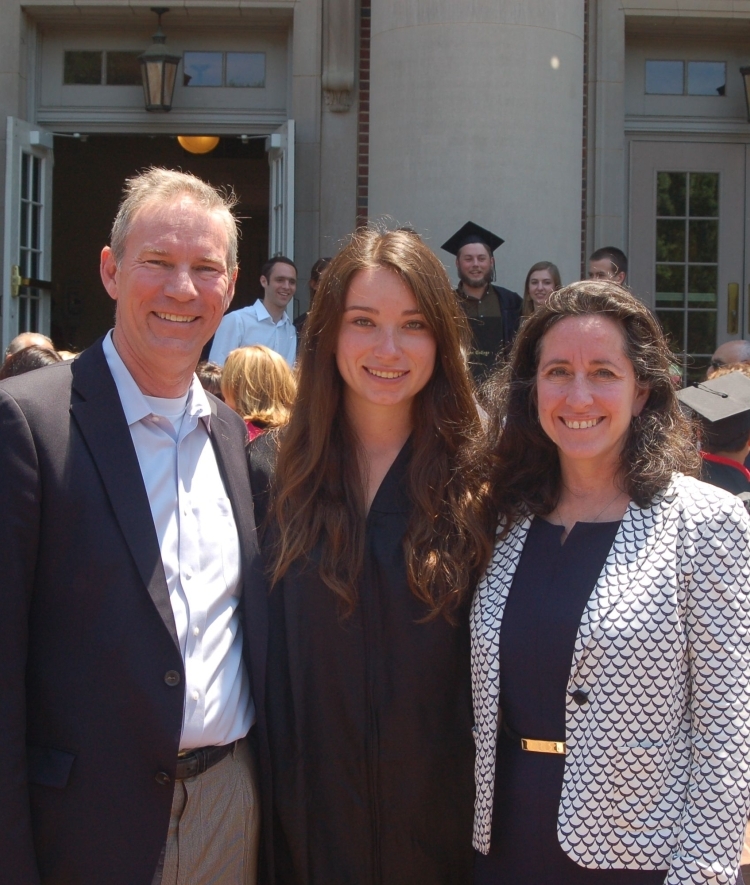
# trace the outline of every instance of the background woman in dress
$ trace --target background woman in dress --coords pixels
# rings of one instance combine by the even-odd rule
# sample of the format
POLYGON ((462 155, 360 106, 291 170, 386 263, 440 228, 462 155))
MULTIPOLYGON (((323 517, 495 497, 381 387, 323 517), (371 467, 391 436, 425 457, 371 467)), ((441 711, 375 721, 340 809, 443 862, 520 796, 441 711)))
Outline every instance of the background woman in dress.
POLYGON ((252 345, 231 351, 222 369, 221 386, 224 401, 245 420, 250 441, 266 430, 284 426, 289 419, 296 392, 296 382, 292 371, 284 358, 274 351, 262 345, 252 345))
POLYGON ((493 489, 502 528, 490 567, 478 587, 472 612, 472 650, 477 743, 476 882, 485 885, 647 885, 687 883, 734 885, 750 798, 748 779, 750 716, 750 522, 739 500, 684 474, 697 473, 698 459, 691 427, 679 409, 669 374, 671 355, 655 319, 641 302, 612 282, 581 282, 557 292, 523 325, 500 387, 495 432, 493 489))
MULTIPOLYGON (((298 400, 278 448, 276 475, 263 545, 271 566, 268 713, 274 787, 273 833, 276 882, 312 885, 433 885, 470 882, 472 873, 473 751, 468 614, 470 595, 492 548, 483 502, 486 474, 472 459, 471 450, 481 430, 462 353, 467 327, 443 266, 415 233, 360 231, 328 267, 307 322, 307 345, 301 356, 298 400)), ((269 436, 249 448, 253 487, 260 490, 269 480, 269 436)))
POLYGON ((562 286, 560 273, 556 265, 547 261, 535 263, 528 271, 524 287, 522 316, 527 317, 531 315, 535 309, 543 306, 553 291, 559 290, 562 286))

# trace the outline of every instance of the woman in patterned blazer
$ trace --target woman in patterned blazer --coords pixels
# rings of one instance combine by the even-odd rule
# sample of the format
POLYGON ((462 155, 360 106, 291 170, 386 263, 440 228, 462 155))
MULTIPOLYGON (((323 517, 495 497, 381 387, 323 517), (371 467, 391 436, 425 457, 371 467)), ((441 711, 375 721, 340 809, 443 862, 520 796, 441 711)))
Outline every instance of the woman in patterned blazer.
POLYGON ((476 750, 475 885, 734 885, 750 803, 750 521, 739 499, 694 479, 699 464, 691 426, 680 410, 668 375, 672 356, 656 321, 643 304, 615 283, 588 281, 562 288, 521 327, 510 364, 494 385, 493 486, 500 524, 493 559, 477 590, 472 611, 472 655, 476 750))

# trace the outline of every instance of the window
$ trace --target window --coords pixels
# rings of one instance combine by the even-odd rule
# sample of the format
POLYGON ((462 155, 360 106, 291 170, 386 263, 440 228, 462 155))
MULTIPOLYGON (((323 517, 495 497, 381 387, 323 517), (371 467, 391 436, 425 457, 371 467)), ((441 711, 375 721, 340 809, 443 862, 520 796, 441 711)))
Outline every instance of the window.
POLYGON ((680 61, 646 61, 646 94, 683 94, 684 84, 684 63, 680 61))
POLYGON ((142 52, 122 51, 107 51, 106 56, 106 85, 142 85, 141 67, 138 59, 142 52))
POLYGON ((185 86, 202 86, 215 87, 223 85, 223 52, 185 52, 183 59, 183 77, 185 86))
MULTIPOLYGON (((257 52, 186 51, 183 56, 183 85, 191 87, 223 87, 265 88, 266 53, 257 52)), ((139 58, 143 51, 111 51, 69 50, 64 52, 64 68, 63 81, 65 85, 115 85, 141 86, 142 80, 139 58)))
POLYGON ((688 62, 687 91, 689 95, 724 95, 726 87, 726 62, 688 62))
POLYGON ((142 51, 89 51, 75 50, 64 52, 64 74, 63 81, 65 85, 132 85, 139 86, 143 83, 138 59, 142 51))
POLYGON ((183 85, 190 87, 200 86, 207 87, 240 87, 261 88, 265 87, 265 52, 199 52, 187 51, 183 57, 183 85))
MULTIPOLYGON (((40 275, 42 252, 42 214, 43 210, 42 197, 42 162, 40 158, 24 152, 22 156, 21 176, 20 237, 20 271, 22 276, 38 279, 40 275)), ((27 289, 19 299, 19 310, 18 314, 19 332, 39 330, 40 289, 27 289)))
POLYGON ((265 53, 257 52, 253 53, 229 52, 226 55, 226 86, 240 87, 261 88, 265 86, 265 53))
POLYGON ((656 312, 675 353, 690 355, 692 362, 687 376, 692 380, 703 372, 716 345, 718 285, 718 250, 719 174, 702 172, 665 172, 657 172, 655 299, 656 312))
POLYGON ((97 85, 102 83, 102 59, 103 53, 99 51, 65 51, 64 56, 64 84, 71 85, 92 84, 97 85))
POLYGON ((726 89, 726 63, 713 61, 651 60, 647 60, 645 72, 645 94, 674 95, 724 96, 726 89))

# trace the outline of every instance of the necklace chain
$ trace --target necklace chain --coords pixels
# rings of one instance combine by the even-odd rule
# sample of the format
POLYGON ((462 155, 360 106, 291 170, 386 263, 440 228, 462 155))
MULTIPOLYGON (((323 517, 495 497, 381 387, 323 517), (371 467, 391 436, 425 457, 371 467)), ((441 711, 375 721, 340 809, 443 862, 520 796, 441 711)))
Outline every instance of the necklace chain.
MULTIPOLYGON (((618 490, 614 497, 606 503, 596 515, 589 520, 585 520, 583 521, 595 523, 602 514, 620 497, 625 493, 621 490, 618 490)), ((559 509, 559 505, 557 505, 552 513, 556 513, 561 520, 562 516, 559 509)))

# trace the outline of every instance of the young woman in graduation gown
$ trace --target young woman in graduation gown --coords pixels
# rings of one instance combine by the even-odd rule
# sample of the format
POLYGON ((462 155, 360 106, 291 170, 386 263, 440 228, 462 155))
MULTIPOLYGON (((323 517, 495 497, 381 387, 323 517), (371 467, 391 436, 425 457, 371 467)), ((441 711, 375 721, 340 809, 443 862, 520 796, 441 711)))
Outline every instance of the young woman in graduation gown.
POLYGON ((472 589, 491 548, 483 504, 484 474, 470 453, 481 429, 463 356, 467 327, 441 263, 414 232, 359 231, 328 268, 307 321, 308 332, 300 366, 298 399, 285 432, 260 438, 250 446, 250 463, 259 514, 264 519, 263 546, 271 578, 267 699, 274 802, 272 811, 273 875, 277 885, 463 885, 472 877, 473 758, 468 611, 472 589))

